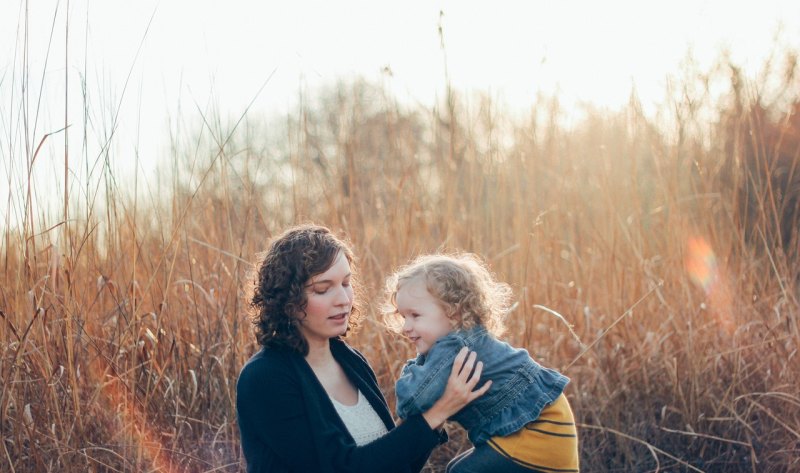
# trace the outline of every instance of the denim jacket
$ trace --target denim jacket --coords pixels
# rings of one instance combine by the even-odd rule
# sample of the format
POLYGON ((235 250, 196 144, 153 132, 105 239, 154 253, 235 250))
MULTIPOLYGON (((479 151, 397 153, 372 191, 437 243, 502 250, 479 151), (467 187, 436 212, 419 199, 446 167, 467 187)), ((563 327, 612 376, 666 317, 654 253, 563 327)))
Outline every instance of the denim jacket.
POLYGON ((437 340, 427 353, 407 362, 396 384, 397 414, 402 419, 428 410, 444 392, 454 359, 463 346, 477 353, 477 359, 484 364, 479 387, 487 380, 493 380, 490 389, 483 395, 469 404, 451 418, 461 424, 468 432, 469 438, 473 444, 485 442, 492 436, 506 436, 521 429, 526 424, 537 419, 544 407, 555 401, 563 391, 570 379, 554 370, 543 367, 533 360, 526 350, 515 348, 494 338, 482 325, 469 330, 456 330, 437 340))

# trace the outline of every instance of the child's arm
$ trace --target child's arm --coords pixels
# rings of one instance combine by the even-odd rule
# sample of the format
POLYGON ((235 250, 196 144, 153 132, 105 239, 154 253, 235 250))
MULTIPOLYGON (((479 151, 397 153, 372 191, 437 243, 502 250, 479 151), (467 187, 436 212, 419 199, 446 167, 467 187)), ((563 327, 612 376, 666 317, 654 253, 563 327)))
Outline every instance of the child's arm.
POLYGON ((462 341, 454 337, 446 336, 436 342, 424 358, 420 357, 414 360, 410 360, 403 369, 401 375, 396 384, 397 413, 400 418, 404 419, 412 415, 422 413, 430 409, 441 396, 445 390, 453 362, 460 351, 465 345, 462 341))

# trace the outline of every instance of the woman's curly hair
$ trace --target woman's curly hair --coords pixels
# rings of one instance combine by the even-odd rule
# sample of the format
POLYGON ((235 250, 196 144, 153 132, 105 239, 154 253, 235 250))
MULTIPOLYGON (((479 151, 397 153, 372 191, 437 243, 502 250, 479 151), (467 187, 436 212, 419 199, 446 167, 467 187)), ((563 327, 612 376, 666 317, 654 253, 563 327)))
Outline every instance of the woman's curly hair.
MULTIPOLYGON (((326 227, 308 224, 289 228, 272 240, 267 250, 259 255, 255 268, 253 291, 251 302, 251 315, 258 343, 265 347, 284 348, 304 355, 308 355, 308 343, 298 327, 308 302, 306 286, 311 278, 328 270, 334 263, 340 253, 344 254, 351 266, 351 282, 355 279, 354 256, 348 244, 338 238, 326 227)), ((348 331, 357 327, 361 321, 355 296, 348 323, 348 331)))
POLYGON ((504 320, 510 309, 512 290, 508 284, 498 281, 485 264, 477 255, 469 253, 422 255, 399 269, 386 280, 386 303, 382 309, 390 328, 399 329, 396 300, 397 292, 405 282, 420 277, 425 281, 428 292, 440 302, 454 329, 470 329, 478 325, 483 326, 497 337, 505 331, 504 320))

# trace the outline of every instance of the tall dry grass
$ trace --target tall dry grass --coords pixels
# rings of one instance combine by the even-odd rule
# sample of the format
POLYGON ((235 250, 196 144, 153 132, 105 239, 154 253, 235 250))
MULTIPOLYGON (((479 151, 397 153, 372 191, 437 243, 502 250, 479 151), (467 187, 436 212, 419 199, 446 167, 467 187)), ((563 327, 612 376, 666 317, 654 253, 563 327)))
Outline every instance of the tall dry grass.
MULTIPOLYGON (((646 118, 635 98, 620 112, 589 111, 581 123, 566 127, 556 99, 542 99, 524 120, 515 119, 488 97, 463 97, 452 91, 442 109, 400 105, 382 88, 361 82, 333 85, 278 124, 253 117, 200 117, 203 124, 189 132, 173 128, 171 149, 164 157, 174 171, 161 198, 126 197, 108 166, 102 183, 112 190, 82 211, 64 205, 63 215, 34 215, 30 200, 25 223, 2 234, 0 297, 0 470, 16 472, 73 471, 243 471, 235 414, 235 381, 241 365, 256 350, 244 300, 250 263, 272 233, 299 220, 324 223, 350 238, 359 256, 359 287, 369 308, 367 324, 350 341, 369 358, 391 403, 394 378, 411 351, 409 345, 383 329, 376 308, 383 279, 397 265, 421 252, 459 248, 483 254, 501 279, 513 284, 518 302, 509 319, 509 339, 544 364, 563 370, 572 380, 567 391, 580 427, 581 460, 584 471, 793 471, 800 468, 800 390, 798 302, 799 95, 793 65, 784 76, 785 88, 768 101, 759 87, 728 64, 720 64, 731 85, 727 101, 714 104, 704 90, 680 95, 661 111, 674 119, 672 126, 646 118), (702 106, 715 113, 711 122, 699 111, 702 106)), ((428 469, 441 472, 446 460, 468 445, 462 431, 452 425, 451 442, 435 451, 428 469)), ((33 152, 6 144, 14 159, 32 161, 33 152)))

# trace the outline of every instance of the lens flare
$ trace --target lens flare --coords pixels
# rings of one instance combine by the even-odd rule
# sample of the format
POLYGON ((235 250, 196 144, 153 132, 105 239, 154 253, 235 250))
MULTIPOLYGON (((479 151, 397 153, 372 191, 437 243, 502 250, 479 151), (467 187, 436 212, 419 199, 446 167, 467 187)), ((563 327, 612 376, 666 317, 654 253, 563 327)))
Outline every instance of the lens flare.
POLYGON ((703 289, 706 294, 711 294, 719 275, 716 257, 710 245, 703 238, 689 238, 687 245, 688 251, 685 263, 686 269, 692 281, 703 289))
POLYGON ((708 304, 705 306, 721 327, 730 333, 735 328, 731 316, 732 312, 731 295, 714 251, 709 243, 701 237, 693 237, 688 239, 686 256, 684 266, 691 280, 705 292, 708 304))
POLYGON ((107 408, 116 411, 119 426, 132 441, 132 445, 138 450, 135 455, 134 465, 142 466, 140 462, 149 463, 147 471, 162 473, 183 473, 184 469, 179 465, 173 462, 170 455, 171 450, 159 441, 161 435, 155 430, 148 427, 147 415, 138 407, 138 403, 130 388, 120 377, 110 374, 112 370, 102 357, 97 357, 90 365, 90 369, 95 379, 102 379, 106 381, 100 386, 101 398, 107 408))

